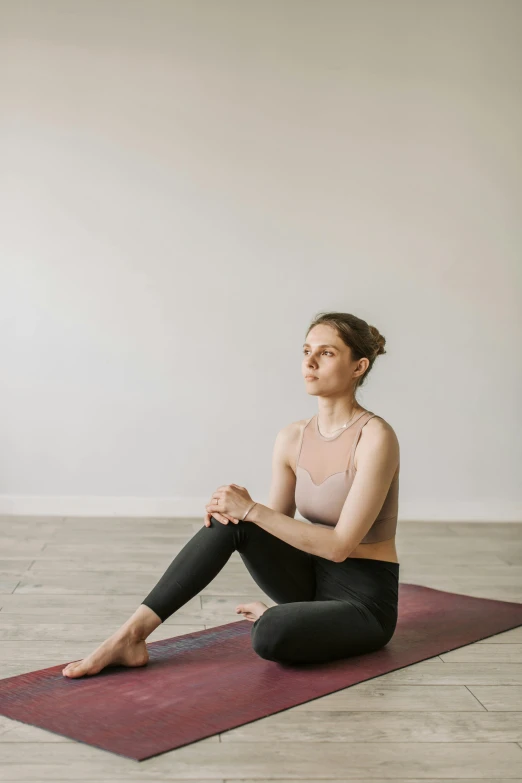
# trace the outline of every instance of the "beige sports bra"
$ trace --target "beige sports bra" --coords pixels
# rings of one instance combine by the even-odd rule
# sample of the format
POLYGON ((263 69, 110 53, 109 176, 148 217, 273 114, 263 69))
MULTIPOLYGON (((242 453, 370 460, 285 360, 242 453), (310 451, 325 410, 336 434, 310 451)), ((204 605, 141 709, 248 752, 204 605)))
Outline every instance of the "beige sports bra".
MULTIPOLYGON (((318 431, 317 414, 309 419, 303 430, 297 457, 295 499, 296 507, 300 515, 312 523, 334 528, 339 519, 343 505, 350 490, 355 475, 354 458, 356 448, 362 429, 369 420, 376 415, 370 411, 365 411, 337 436, 325 437, 318 431)), ((392 538, 395 534, 397 525, 399 478, 399 465, 398 465, 385 500, 372 526, 360 543, 375 543, 392 538)))

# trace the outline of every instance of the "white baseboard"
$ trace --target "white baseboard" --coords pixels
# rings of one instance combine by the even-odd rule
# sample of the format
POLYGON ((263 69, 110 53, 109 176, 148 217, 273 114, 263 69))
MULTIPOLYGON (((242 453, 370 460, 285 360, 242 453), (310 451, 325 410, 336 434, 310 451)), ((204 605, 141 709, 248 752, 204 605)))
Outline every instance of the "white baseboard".
MULTIPOLYGON (((9 496, 0 496, 0 516, 42 516, 65 517, 69 516, 92 517, 139 517, 162 518, 169 517, 193 518, 204 517, 208 496, 194 497, 158 497, 70 496, 9 496)), ((430 502, 429 500, 401 501, 399 508, 399 521, 423 521, 458 522, 462 521, 483 522, 522 522, 522 501, 508 501, 494 498, 483 501, 464 501, 430 502)), ((300 515, 296 513, 296 518, 301 519, 300 515)), ((260 499, 259 503, 267 503, 260 499)))
POLYGON ((177 517, 205 517, 205 506, 209 501, 209 497, 162 497, 102 496, 0 496, 0 515, 27 516, 44 516, 125 517, 154 518, 177 517))

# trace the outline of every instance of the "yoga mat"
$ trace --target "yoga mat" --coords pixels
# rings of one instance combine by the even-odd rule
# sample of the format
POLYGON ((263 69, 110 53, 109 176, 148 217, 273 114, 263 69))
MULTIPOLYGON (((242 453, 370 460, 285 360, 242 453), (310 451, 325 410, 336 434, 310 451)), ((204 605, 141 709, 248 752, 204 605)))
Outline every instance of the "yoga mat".
POLYGON ((522 603, 473 597, 413 584, 399 583, 399 621, 391 641, 380 650, 323 664, 284 664, 263 659, 251 647, 252 622, 240 621, 147 644, 151 661, 146 666, 137 668, 109 667, 96 675, 71 680, 60 674, 66 663, 0 680, 0 714, 125 757, 140 761, 242 725, 348 687, 522 625, 522 603))

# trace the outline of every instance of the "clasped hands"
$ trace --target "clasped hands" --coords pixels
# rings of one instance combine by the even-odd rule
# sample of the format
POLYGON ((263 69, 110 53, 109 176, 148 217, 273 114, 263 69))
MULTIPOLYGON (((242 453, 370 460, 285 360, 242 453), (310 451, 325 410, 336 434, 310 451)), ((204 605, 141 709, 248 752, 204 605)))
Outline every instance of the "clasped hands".
POLYGON ((210 516, 212 516, 223 524, 227 524, 231 521, 236 524, 242 519, 247 511, 254 502, 247 490, 243 487, 233 484, 219 486, 213 493, 210 502, 206 505, 205 526, 210 526, 210 516))

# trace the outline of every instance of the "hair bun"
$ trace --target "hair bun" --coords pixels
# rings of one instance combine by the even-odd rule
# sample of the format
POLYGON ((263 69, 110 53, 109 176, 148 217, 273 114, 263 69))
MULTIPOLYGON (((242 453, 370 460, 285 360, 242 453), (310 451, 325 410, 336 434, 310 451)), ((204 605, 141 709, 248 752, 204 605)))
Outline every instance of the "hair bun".
POLYGON ((369 324, 369 329, 374 341, 375 345, 375 356, 377 356, 386 353, 385 349, 386 339, 379 331, 375 326, 369 324))

